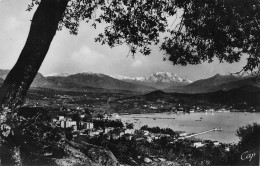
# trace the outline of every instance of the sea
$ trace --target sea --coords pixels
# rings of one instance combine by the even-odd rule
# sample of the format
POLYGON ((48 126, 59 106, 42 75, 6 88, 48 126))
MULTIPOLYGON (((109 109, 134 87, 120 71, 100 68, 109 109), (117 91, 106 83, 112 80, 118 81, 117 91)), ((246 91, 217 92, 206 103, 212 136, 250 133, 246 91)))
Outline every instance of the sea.
POLYGON ((238 143, 239 139, 236 135, 236 132, 239 127, 245 126, 249 124, 253 124, 254 122, 260 124, 260 112, 249 113, 239 112, 220 112, 222 113, 214 112, 204 112, 185 114, 175 114, 164 112, 166 113, 141 114, 136 114, 122 115, 120 120, 126 123, 133 123, 135 129, 140 129, 142 126, 147 125, 150 127, 170 128, 175 131, 183 131, 189 134, 193 133, 197 133, 213 129, 214 128, 222 128, 222 131, 216 131, 210 132, 196 136, 194 137, 206 140, 218 141, 224 143, 238 143))

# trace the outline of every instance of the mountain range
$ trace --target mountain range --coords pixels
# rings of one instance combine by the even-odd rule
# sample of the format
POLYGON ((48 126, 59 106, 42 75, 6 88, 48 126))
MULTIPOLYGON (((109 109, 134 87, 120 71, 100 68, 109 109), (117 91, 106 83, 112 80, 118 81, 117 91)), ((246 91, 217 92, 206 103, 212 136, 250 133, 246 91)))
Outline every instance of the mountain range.
MULTIPOLYGON (((92 91, 115 90, 123 91, 146 92, 160 90, 170 93, 174 92, 177 93, 206 93, 224 90, 225 91, 249 85, 260 88, 260 82, 256 77, 252 77, 248 76, 244 77, 231 75, 220 75, 218 74, 212 77, 205 79, 198 80, 194 82, 184 78, 182 78, 173 73, 165 72, 158 72, 146 77, 137 77, 133 78, 121 76, 110 76, 103 74, 88 72, 84 72, 82 73, 71 74, 65 73, 55 73, 45 76, 40 73, 37 74, 31 86, 32 87, 50 88, 54 89, 69 90, 85 90, 92 91)), ((0 69, 0 84, 5 79, 9 71, 0 69)))
POLYGON ((260 82, 258 78, 259 77, 245 76, 225 75, 221 75, 217 74, 211 78, 199 80, 186 86, 184 88, 187 93, 205 93, 218 91, 222 90, 223 91, 228 91, 235 88, 239 88, 245 86, 252 85, 250 86, 260 87, 260 82))
POLYGON ((84 72, 86 73, 79 73, 71 75, 65 76, 48 76, 46 79, 53 84, 57 86, 64 86, 69 85, 81 87, 87 86, 89 87, 93 87, 106 89, 119 90, 141 91, 151 91, 155 89, 139 84, 139 85, 131 83, 130 83, 116 79, 104 74, 101 74, 89 72, 84 72))
POLYGON ((132 78, 121 76, 114 76, 114 78, 127 82, 133 83, 136 84, 140 84, 152 87, 158 89, 165 89, 171 86, 184 86, 193 82, 189 80, 184 78, 182 78, 180 77, 175 74, 168 72, 156 72, 158 73, 154 73, 147 77, 138 77, 132 78))

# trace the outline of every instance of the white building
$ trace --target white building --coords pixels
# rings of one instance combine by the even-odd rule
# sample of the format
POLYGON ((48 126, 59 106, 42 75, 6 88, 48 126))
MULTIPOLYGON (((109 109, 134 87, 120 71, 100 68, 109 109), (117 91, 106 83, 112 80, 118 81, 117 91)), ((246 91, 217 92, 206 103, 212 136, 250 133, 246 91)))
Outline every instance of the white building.
POLYGON ((106 119, 109 120, 110 118, 110 117, 106 112, 103 116, 105 120, 106 119))
POLYGON ((52 123, 56 123, 58 120, 55 118, 53 118, 51 119, 52 123))
POLYGON ((168 134, 160 134, 160 137, 170 137, 170 135, 168 134))
POLYGON ((115 134, 112 134, 112 139, 115 140, 119 139, 119 135, 115 134))
POLYGON ((61 121, 60 124, 61 129, 62 128, 66 128, 66 121, 61 121))
POLYGON ((59 121, 64 120, 65 117, 63 116, 59 116, 59 121))
POLYGON ((61 121, 61 125, 60 123, 61 128, 70 128, 71 127, 75 130, 77 130, 77 125, 76 121, 61 121))
POLYGON ((190 113, 194 113, 195 111, 195 109, 190 109, 189 111, 190 113))
POLYGON ((230 148, 229 147, 225 147, 225 151, 229 152, 230 150, 230 148))
POLYGON ((149 131, 147 130, 143 130, 144 135, 149 135, 149 131))
POLYGON ((134 134, 135 133, 135 129, 127 129, 123 132, 126 134, 134 134))
POLYGON ((182 137, 187 136, 187 133, 186 132, 182 132, 178 134, 180 135, 178 136, 182 137))
POLYGON ((90 130, 94 128, 94 124, 91 122, 81 122, 81 128, 84 129, 90 129, 90 130))
POLYGON ((151 143, 152 142, 152 138, 149 136, 147 136, 146 139, 147 142, 151 143))
POLYGON ((81 120, 82 119, 86 116, 83 114, 81 115, 80 116, 81 120))
POLYGON ((112 119, 116 119, 117 120, 121 119, 121 118, 118 113, 113 113, 111 117, 112 119))
POLYGON ((110 131, 114 130, 114 128, 112 127, 107 127, 109 128, 105 128, 104 132, 105 134, 109 132, 110 131))
POLYGON ((204 146, 205 145, 200 142, 195 142, 194 141, 193 146, 197 148, 204 146))
POLYGON ((72 125, 73 130, 76 131, 77 131, 77 125, 72 125))
POLYGON ((119 135, 121 137, 126 134, 124 132, 120 132, 119 135))
POLYGON ((217 141, 215 141, 213 142, 214 146, 217 146, 221 144, 217 141))

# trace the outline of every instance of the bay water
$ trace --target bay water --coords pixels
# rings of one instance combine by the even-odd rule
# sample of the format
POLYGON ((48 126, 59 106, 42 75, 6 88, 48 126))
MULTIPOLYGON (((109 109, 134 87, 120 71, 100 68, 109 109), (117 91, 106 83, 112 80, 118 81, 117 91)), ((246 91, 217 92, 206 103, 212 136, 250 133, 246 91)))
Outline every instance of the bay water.
POLYGON ((188 134, 201 132, 215 128, 222 128, 222 131, 216 131, 210 132, 196 136, 196 138, 200 138, 205 140, 209 140, 218 141, 224 143, 237 143, 240 139, 235 135, 236 131, 239 127, 244 126, 248 124, 252 124, 254 122, 260 124, 260 112, 253 113, 235 112, 226 112, 222 113, 212 112, 213 113, 207 112, 199 112, 201 113, 179 114, 164 113, 144 114, 140 114, 122 115, 120 119, 124 122, 133 123, 135 129, 140 129, 142 126, 147 125, 150 127, 170 128, 176 131, 184 131, 188 134))

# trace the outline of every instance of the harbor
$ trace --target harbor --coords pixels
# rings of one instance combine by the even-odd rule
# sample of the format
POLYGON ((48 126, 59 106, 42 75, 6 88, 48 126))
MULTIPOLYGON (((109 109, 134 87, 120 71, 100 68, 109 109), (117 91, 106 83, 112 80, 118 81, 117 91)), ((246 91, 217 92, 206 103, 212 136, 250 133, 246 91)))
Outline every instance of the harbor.
POLYGON ((185 136, 184 137, 184 138, 188 138, 196 136, 207 133, 212 132, 218 131, 222 131, 222 128, 212 128, 214 129, 204 131, 202 132, 192 134, 185 136))
POLYGON ((121 118, 122 121, 126 121, 129 123, 134 123, 134 128, 137 129, 145 125, 152 127, 169 128, 175 131, 182 131, 192 135, 188 137, 193 137, 208 140, 212 140, 221 142, 226 143, 236 143, 240 139, 236 135, 236 131, 239 127, 256 122, 260 123, 260 113, 247 113, 247 115, 243 112, 236 112, 214 113, 210 113, 203 112, 199 113, 194 113, 177 115, 177 114, 160 113, 146 114, 122 115, 121 118), (223 129, 219 131, 215 129, 223 129))

